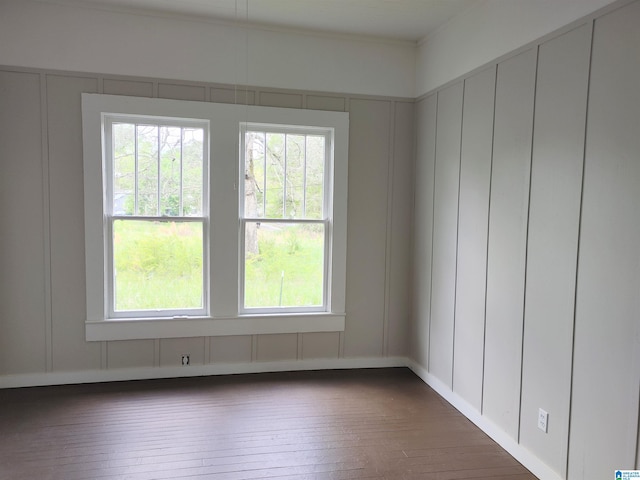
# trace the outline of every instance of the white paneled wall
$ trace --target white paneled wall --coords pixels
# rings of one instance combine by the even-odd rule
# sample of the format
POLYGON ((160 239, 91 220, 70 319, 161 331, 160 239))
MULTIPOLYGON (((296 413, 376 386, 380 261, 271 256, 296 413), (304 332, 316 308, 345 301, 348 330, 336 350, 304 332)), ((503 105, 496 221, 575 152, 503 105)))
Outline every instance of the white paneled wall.
POLYGON ((390 106, 388 102, 360 99, 353 99, 350 103, 350 138, 359 138, 364 141, 350 143, 348 219, 349 218, 347 270, 347 315, 355 320, 345 327, 344 355, 348 357, 359 356, 381 356, 383 352, 384 315, 385 307, 385 263, 373 260, 384 258, 386 250, 386 230, 388 155, 390 144, 390 106))
POLYGON ((47 239, 48 231, 45 221, 49 220, 44 213, 46 184, 43 173, 41 116, 42 110, 40 77, 36 74, 23 74, 12 72, 0 72, 0 124, 13 126, 12 135, 0 138, 0 155, 2 170, 0 177, 0 201, 3 206, 0 210, 0 287, 0 376, 12 373, 27 373, 45 369, 49 350, 47 346, 50 332, 47 327, 49 314, 47 281, 47 239), (34 351, 25 348, 13 349, 14 344, 35 346, 34 351), (19 301, 14 300, 22 297, 28 291, 27 295, 19 301), (19 157, 14 152, 21 152, 19 157))
POLYGON ((493 138, 493 162, 491 178, 488 249, 483 413, 514 439, 518 436, 524 295, 524 274, 525 270, 533 113, 536 64, 536 49, 531 49, 499 64, 496 78, 495 124, 493 138))
POLYGON ((391 219, 391 227, 387 232, 387 260, 394 268, 386 268, 389 288, 388 292, 385 329, 386 333, 385 354, 391 356, 407 356, 409 320, 411 309, 411 278, 407 273, 411 271, 412 252, 411 251, 412 239, 410 234, 405 236, 393 235, 392 232, 411 232, 413 217, 413 196, 398 193, 413 184, 413 162, 394 161, 396 157, 414 159, 414 103, 396 102, 394 115, 393 160, 390 166, 388 194, 388 207, 391 219))
POLYGON ((591 28, 588 24, 541 45, 539 52, 532 165, 525 302, 520 432, 522 446, 542 456, 555 471, 563 473, 566 469, 569 405, 571 378, 571 349, 573 325, 579 221, 587 97, 591 28), (547 435, 537 428, 537 416, 539 407, 551 413, 547 435))
MULTIPOLYGON (((389 356, 409 356, 441 392, 543 479, 593 480, 612 477, 613 469, 639 467, 640 341, 640 1, 620 0, 600 16, 571 26, 461 77, 420 99, 369 96, 414 91, 407 74, 415 52, 408 47, 385 49, 365 42, 344 50, 336 64, 330 55, 318 55, 327 67, 319 78, 311 68, 287 77, 290 68, 257 75, 265 86, 237 90, 216 61, 204 66, 197 56, 170 81, 152 77, 168 71, 158 62, 137 62, 94 54, 113 46, 78 43, 75 30, 60 39, 73 42, 77 57, 53 42, 40 47, 26 39, 34 29, 20 29, 11 19, 32 18, 46 37, 53 27, 48 14, 71 8, 11 0, 2 35, 12 37, 3 62, 21 66, 0 66, 0 346, 0 386, 61 381, 93 381, 98 374, 153 376, 159 371, 179 375, 180 355, 189 353, 194 370, 202 374, 239 365, 258 372, 262 365, 339 365, 344 360, 365 366, 382 365, 389 356), (84 341, 84 247, 80 94, 84 92, 348 111, 351 119, 348 216, 347 315, 345 332, 92 342, 84 341), (369 84, 353 58, 365 58, 376 73, 369 84), (549 412, 548 433, 538 430, 536 420, 539 407, 549 412), (359 94, 336 93, 360 87, 359 94), (75 72, 40 70, 63 67, 75 72), (334 93, 289 88, 317 88, 334 93)), ((463 38, 448 38, 461 24, 457 20, 418 47, 419 91, 426 91, 423 65, 442 65, 442 72, 428 71, 429 78, 451 78, 464 65, 476 69, 463 38)), ((85 32, 102 19, 99 34, 113 24, 126 34, 118 42, 145 34, 118 14, 81 10, 85 32)), ((287 45, 286 36, 262 44, 251 56, 281 45, 289 50, 316 52, 345 42, 327 39, 287 45)), ((216 34, 180 21, 172 35, 185 45, 216 34)), ((561 2, 568 19, 611 3, 607 0, 590 0, 590 6, 561 2)), ((478 8, 484 13, 506 12, 496 0, 478 8)), ((505 45, 484 50, 488 42, 478 42, 478 49, 502 54, 505 45)), ((237 62, 218 48, 225 65, 237 62)))
POLYGON ((594 480, 613 477, 614 469, 633 469, 638 463, 638 412, 640 404, 640 157, 640 1, 620 3, 619 8, 547 38, 439 90, 418 102, 415 188, 413 357, 418 372, 542 479, 594 480), (547 434, 538 428, 537 419, 540 407, 549 413, 547 434), (462 105, 461 124, 452 117, 453 105, 462 105), (448 249, 457 242, 457 258, 448 249), (460 148, 448 142, 457 136, 460 148), (459 183, 452 180, 459 170, 459 183))
MULTIPOLYGON (((405 355, 408 334, 410 303, 410 246, 411 242, 414 111, 413 99, 379 97, 259 88, 235 91, 235 86, 85 73, 66 73, 0 66, 0 191, 2 228, 0 238, 0 387, 4 386, 241 371, 259 371, 263 368, 303 368, 363 365, 363 356, 380 366, 397 364, 399 360, 387 357, 405 355), (81 112, 80 105, 82 92, 174 98, 197 101, 246 102, 287 107, 350 111, 350 150, 346 332, 238 336, 153 339, 131 341, 85 342, 85 288, 81 112), (181 354, 190 354, 191 369, 181 369, 181 354)), ((220 295, 235 296, 235 285, 218 285, 220 295)))
POLYGON ((437 123, 435 147, 435 161, 433 209, 433 251, 431 277, 431 299, 429 361, 430 370, 450 387, 452 381, 453 339, 455 300, 458 200, 458 191, 460 168, 460 141, 462 117, 462 100, 463 84, 460 82, 438 92, 437 123))
POLYGON ((610 475, 613 468, 633 469, 635 460, 638 423, 640 364, 640 44, 640 1, 596 20, 594 29, 585 154, 585 165, 576 308, 569 474, 569 479, 602 478, 610 475))
POLYGON ((429 360, 429 335, 430 315, 433 215, 436 121, 437 107, 437 95, 434 94, 416 103, 416 140, 415 187, 413 230, 413 286, 410 355, 421 365, 428 366, 429 360))
POLYGON ((493 125, 496 70, 493 66, 465 80, 464 85, 464 112, 462 130, 458 226, 458 252, 455 315, 453 389, 479 412, 482 408, 484 349, 485 313, 488 224, 493 138, 493 125))
POLYGON ((95 342, 91 343, 85 341, 84 328, 86 313, 84 251, 84 203, 82 151, 81 105, 80 92, 98 92, 98 79, 89 77, 77 76, 47 75, 44 80, 46 85, 48 159, 49 207, 50 229, 51 275, 51 317, 53 370, 65 371, 99 369, 103 360, 101 344, 95 342))

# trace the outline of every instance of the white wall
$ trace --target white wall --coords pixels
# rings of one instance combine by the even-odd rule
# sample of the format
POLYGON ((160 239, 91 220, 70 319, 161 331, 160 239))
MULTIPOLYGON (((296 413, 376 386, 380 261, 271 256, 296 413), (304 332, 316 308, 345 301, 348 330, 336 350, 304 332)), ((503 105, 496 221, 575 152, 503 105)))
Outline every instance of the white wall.
POLYGON ((27 0, 3 0, 0 5, 0 64, 39 68, 102 73, 321 91, 407 97, 419 96, 565 25, 610 4, 615 0, 482 0, 447 23, 416 46, 409 43, 362 40, 352 38, 253 28, 248 31, 231 25, 196 19, 171 19, 160 16, 134 15, 89 8, 79 8, 27 0), (167 52, 176 52, 167 60, 167 52))
POLYGON ((454 17, 447 23, 423 40, 418 49, 417 62, 416 96, 420 96, 493 60, 515 50, 611 3, 615 0, 483 0, 454 17))
POLYGON ((637 61, 640 0, 533 45, 518 55, 495 61, 500 56, 610 2, 593 0, 487 1, 455 19, 420 47, 419 94, 462 76, 459 82, 416 103, 416 170, 412 168, 413 102, 361 94, 414 96, 413 48, 262 31, 250 34, 255 69, 245 73, 232 49, 239 32, 224 26, 6 0, 0 4, 0 66, 0 98, 0 193, 5 206, 0 213, 0 385, 14 385, 24 375, 46 384, 48 376, 67 380, 109 378, 109 372, 132 371, 152 376, 155 369, 177 375, 180 353, 189 352, 196 372, 213 372, 216 365, 258 365, 277 361, 291 369, 308 361, 332 367, 344 359, 366 357, 367 364, 406 352, 408 326, 413 360, 439 390, 542 478, 592 479, 609 477, 614 468, 637 468, 640 367, 638 223, 640 164, 637 160, 640 69, 637 61), (257 84, 238 100, 264 105, 351 111, 346 332, 125 341, 89 343, 84 341, 84 236, 82 208, 80 92, 95 92, 208 101, 234 102, 234 82, 257 84), (413 319, 407 325, 412 186, 409 178, 415 178, 413 257, 413 319), (533 424, 539 406, 549 411, 549 433, 543 433, 533 424), (162 51, 191 53, 175 63, 161 61, 162 51), (274 46, 293 49, 290 56, 274 57, 274 46), (465 75, 490 61, 484 70, 465 75), (304 60, 299 52, 316 52, 304 60))
POLYGON ((640 370, 640 217, 637 210, 640 205, 640 122, 638 116, 640 109, 640 60, 640 0, 597 20, 594 25, 588 117, 585 152, 583 201, 577 284, 574 360, 573 368, 569 478, 574 480, 607 476, 609 467, 634 468, 638 430, 640 370), (607 412, 594 420, 592 412, 607 412))
POLYGON ((31 0, 3 0, 0 5, 0 65, 8 65, 63 70, 152 77, 195 81, 323 91, 405 97, 413 97, 415 92, 415 46, 399 42, 381 42, 253 28, 248 31, 231 25, 204 21, 137 15, 35 2, 31 0))
POLYGON ((413 263, 412 288, 412 314, 410 330, 410 355, 418 364, 428 367, 429 355, 430 314, 431 302, 431 286, 433 231, 433 206, 437 100, 437 95, 434 94, 416 104, 416 128, 416 155, 414 183, 415 187, 413 217, 413 238, 412 253, 413 263))
POLYGON ((640 184, 639 95, 640 1, 625 2, 534 43, 428 95, 417 104, 417 122, 416 193, 414 250, 421 264, 414 268, 413 356, 417 372, 542 479, 593 480, 612 477, 614 469, 638 468, 638 411, 640 403, 640 264, 637 247, 640 243, 640 184), (550 413, 547 433, 536 427, 539 407, 550 413), (460 182, 448 181, 444 172, 460 170, 460 182), (450 115, 462 101, 462 124, 450 115), (457 257, 443 245, 457 244, 457 257), (457 138, 461 149, 451 145, 450 138, 457 138), (431 251, 434 257, 426 262, 424 251, 431 251))
POLYGON ((81 100, 82 92, 226 102, 234 102, 234 86, 155 79, 0 67, 0 167, 5 174, 0 175, 0 221, 3 226, 0 236, 0 386, 8 386, 177 375, 209 374, 283 368, 397 365, 390 356, 402 356, 406 350, 409 309, 408 295, 412 189, 410 185, 413 161, 413 102, 371 97, 313 93, 291 90, 252 89, 240 97, 261 105, 344 111, 350 112, 348 228, 346 330, 339 332, 154 339, 86 343, 84 323, 86 319, 81 100), (174 371, 183 353, 190 353, 193 369, 174 371), (353 359, 367 357, 364 364, 353 359))
POLYGON ((525 320, 523 336, 522 377, 522 401, 520 411, 521 442, 525 448, 541 453, 547 462, 563 472, 567 456, 569 424, 565 421, 569 414, 571 389, 571 348, 574 319, 574 303, 584 150, 586 110, 592 24, 588 23, 569 33, 542 44, 539 49, 534 128, 527 252, 525 320), (555 414, 547 435, 538 430, 535 420, 539 407, 555 414))
POLYGON ((85 7, 79 8, 29 0, 1 0, 0 5, 0 141, 0 194, 2 198, 0 253, 0 386, 212 373, 317 366, 358 366, 357 358, 365 357, 381 366, 397 364, 391 357, 405 355, 409 312, 409 265, 412 188, 407 188, 413 172, 413 99, 415 79, 415 46, 400 42, 385 42, 263 29, 240 30, 232 25, 193 19, 119 13, 85 7), (346 331, 279 335, 250 335, 101 342, 84 341, 85 302, 83 202, 80 94, 85 92, 299 108, 344 111, 351 113, 346 331), (193 369, 173 371, 184 352, 190 353, 193 369), (252 85, 236 92, 234 85, 252 85))
POLYGON ((460 141, 462 117, 462 83, 457 83, 437 93, 437 125, 435 141, 435 158, 434 179, 431 287, 429 365, 430 371, 436 372, 440 379, 450 386, 452 381, 453 341, 457 252, 457 234, 458 190, 460 171, 460 141))
POLYGON ((413 167, 413 107, 415 47, 409 44, 255 29, 246 32, 231 25, 188 19, 127 14, 27 0, 2 0, 0 4, 0 160, 0 194, 2 198, 0 252, 0 386, 7 386, 87 380, 198 374, 278 368, 307 368, 311 365, 356 366, 350 359, 365 357, 382 365, 395 365, 398 361, 386 358, 405 354, 409 311, 409 259, 412 210, 410 181, 413 167), (351 112, 346 328, 344 332, 309 333, 98 342, 85 342, 84 323, 86 319, 80 95, 84 92, 274 106, 351 112), (187 351, 194 369, 167 373, 187 351), (236 91, 233 85, 246 83, 253 86, 236 91))

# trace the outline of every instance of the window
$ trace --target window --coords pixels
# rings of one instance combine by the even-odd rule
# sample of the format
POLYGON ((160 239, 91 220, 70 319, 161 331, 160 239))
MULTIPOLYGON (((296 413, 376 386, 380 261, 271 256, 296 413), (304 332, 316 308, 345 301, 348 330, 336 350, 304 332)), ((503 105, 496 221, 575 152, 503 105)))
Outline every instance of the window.
POLYGON ((347 164, 348 142, 348 114, 342 113, 89 94, 82 94, 84 160, 85 242, 87 305, 86 340, 107 340, 336 331, 344 330, 345 316, 347 164))
POLYGON ((207 312, 208 294, 208 195, 206 178, 208 162, 205 146, 207 142, 208 126, 206 122, 156 117, 106 116, 104 122, 106 183, 105 222, 104 236, 107 240, 107 282, 108 314, 109 318, 190 315, 203 315, 207 312))
POLYGON ((241 311, 326 311, 327 277, 330 254, 329 250, 332 194, 331 183, 326 180, 331 170, 330 156, 333 133, 329 130, 248 124, 243 126, 242 165, 244 175, 240 209, 243 245, 241 311))

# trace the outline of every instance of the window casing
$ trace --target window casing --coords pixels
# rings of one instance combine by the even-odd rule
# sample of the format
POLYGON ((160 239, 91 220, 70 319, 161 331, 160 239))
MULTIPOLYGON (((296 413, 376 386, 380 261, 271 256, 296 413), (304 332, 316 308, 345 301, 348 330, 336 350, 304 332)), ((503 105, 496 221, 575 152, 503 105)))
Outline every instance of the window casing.
MULTIPOLYGON (((94 94, 82 94, 82 109, 84 157, 86 295, 87 299, 86 339, 90 341, 235 335, 343 331, 345 324, 347 175, 348 137, 348 113, 194 102, 94 94), (149 228, 171 226, 177 231, 189 224, 201 226, 203 290, 196 309, 190 303, 177 308, 166 305, 155 308, 111 308, 113 296, 117 297, 118 280, 113 280, 112 270, 118 271, 118 250, 113 247, 114 230, 132 221, 149 228), (123 198, 131 194, 131 184, 126 188, 117 185, 109 149, 114 150, 108 130, 123 125, 152 125, 184 129, 202 128, 203 169, 202 212, 185 211, 184 191, 178 192, 167 210, 157 203, 154 210, 123 210, 123 198), (286 209, 279 219, 273 215, 245 216, 240 192, 244 189, 244 169, 240 164, 244 147, 241 132, 247 127, 263 131, 268 129, 293 135, 298 140, 303 136, 325 139, 326 153, 323 163, 322 195, 311 198, 294 213, 286 209), (320 267, 320 300, 291 306, 272 305, 245 308, 244 273, 246 223, 259 221, 277 231, 278 225, 324 229, 320 267), (313 202, 323 202, 321 215, 303 213, 313 211, 313 202)), ((293 279, 293 274, 285 269, 285 280, 293 279)), ((162 201, 159 188, 153 192, 162 201)))

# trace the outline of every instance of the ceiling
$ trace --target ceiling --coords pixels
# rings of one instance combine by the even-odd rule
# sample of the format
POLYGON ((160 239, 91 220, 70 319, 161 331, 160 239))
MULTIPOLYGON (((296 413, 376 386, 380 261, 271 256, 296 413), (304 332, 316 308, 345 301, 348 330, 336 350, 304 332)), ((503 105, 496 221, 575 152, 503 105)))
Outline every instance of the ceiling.
POLYGON ((51 2, 90 6, 98 8, 141 13, 189 17, 230 22, 242 21, 253 25, 341 34, 357 35, 412 42, 417 42, 469 6, 482 0, 56 0, 51 2))

